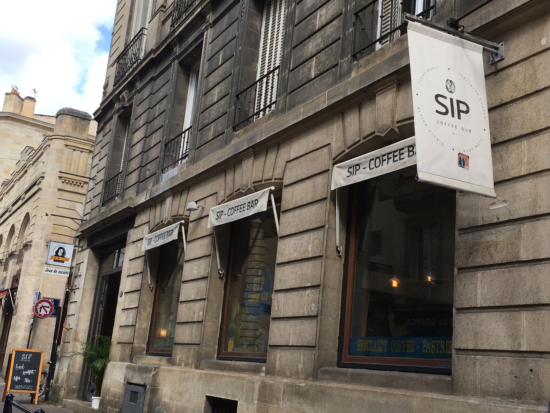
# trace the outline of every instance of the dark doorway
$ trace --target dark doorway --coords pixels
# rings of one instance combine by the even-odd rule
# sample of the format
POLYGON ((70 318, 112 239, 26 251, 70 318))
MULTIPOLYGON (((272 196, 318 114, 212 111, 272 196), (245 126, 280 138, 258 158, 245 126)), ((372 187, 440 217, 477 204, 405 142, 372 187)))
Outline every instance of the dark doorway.
POLYGON ((0 338, 0 366, 3 366, 9 334, 13 313, 13 307, 11 301, 10 293, 8 290, 8 294, 4 298, 3 313, 4 321, 0 338))
MULTIPOLYGON (((94 299, 93 310, 88 337, 88 342, 102 343, 99 336, 105 336, 111 338, 113 332, 119 292, 122 268, 125 251, 124 245, 116 245, 101 250, 100 254, 101 258, 94 299)), ((83 373, 81 377, 80 388, 80 397, 84 400, 91 401, 92 392, 88 385, 92 380, 90 369, 83 366, 83 373)))

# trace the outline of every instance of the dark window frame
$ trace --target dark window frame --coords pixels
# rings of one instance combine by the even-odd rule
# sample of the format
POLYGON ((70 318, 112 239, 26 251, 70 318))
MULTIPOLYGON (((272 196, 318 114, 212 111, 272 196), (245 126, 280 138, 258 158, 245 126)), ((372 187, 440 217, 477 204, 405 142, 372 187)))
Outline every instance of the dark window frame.
POLYGON ((343 368, 356 368, 378 370, 424 373, 451 375, 452 367, 441 367, 441 362, 452 363, 452 359, 426 359, 398 357, 356 356, 349 355, 349 345, 351 336, 352 310, 356 262, 358 205, 359 184, 352 184, 349 191, 348 218, 346 228, 346 249, 343 273, 343 283, 341 303, 341 312, 338 345, 338 361, 337 366, 343 368))
MULTIPOLYGON (((226 323, 229 318, 229 301, 231 290, 231 279, 236 236, 235 225, 238 221, 231 223, 229 252, 227 260, 227 272, 224 284, 224 295, 222 305, 222 317, 220 325, 220 331, 218 343, 218 360, 237 361, 255 362, 266 363, 268 353, 254 353, 228 352, 223 350, 226 337, 226 323), (242 356, 246 353, 246 357, 242 356)), ((279 223, 280 226, 281 209, 280 211, 282 198, 279 194, 274 197, 277 208, 279 223)), ((274 291, 274 278, 276 274, 274 272, 273 276, 272 295, 274 291)), ((268 208, 272 208, 270 199, 268 202, 268 208)), ((279 235, 277 235, 277 244, 279 241, 279 235)), ((269 342, 266 349, 269 350, 269 342)))
MULTIPOLYGON (((159 247, 159 259, 158 259, 156 276, 154 297, 153 306, 153 310, 151 313, 151 318, 146 348, 146 354, 151 356, 155 356, 172 357, 174 345, 171 349, 157 349, 153 348, 153 334, 155 330, 156 322, 156 316, 158 307, 160 288, 159 289, 161 278, 160 269, 162 262, 162 246, 159 247)), ((181 284, 181 277, 179 281, 181 284)), ((176 242, 175 240, 170 242, 176 242)), ((179 307, 179 300, 178 305, 179 307)))

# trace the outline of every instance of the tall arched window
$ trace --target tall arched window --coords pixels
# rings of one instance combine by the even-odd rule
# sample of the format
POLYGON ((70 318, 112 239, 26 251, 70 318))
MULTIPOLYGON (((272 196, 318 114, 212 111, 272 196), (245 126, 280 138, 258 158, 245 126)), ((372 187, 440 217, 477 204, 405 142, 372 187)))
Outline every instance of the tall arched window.
POLYGON ((11 250, 11 246, 13 238, 15 231, 15 227, 16 226, 12 225, 8 234, 4 250, 3 259, 7 258, 8 255, 11 250))
POLYGON ((17 246, 16 250, 19 251, 26 240, 27 230, 29 225, 30 219, 30 215, 27 213, 24 218, 21 225, 18 236, 17 242, 17 246))

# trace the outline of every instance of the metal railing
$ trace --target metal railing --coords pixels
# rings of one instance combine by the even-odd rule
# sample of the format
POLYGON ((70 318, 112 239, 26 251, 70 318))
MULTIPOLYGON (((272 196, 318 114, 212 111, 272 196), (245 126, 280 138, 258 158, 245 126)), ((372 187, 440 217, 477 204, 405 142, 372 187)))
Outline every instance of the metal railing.
POLYGON ((119 56, 116 61, 116 70, 114 80, 114 87, 139 63, 143 57, 145 48, 145 43, 147 32, 147 28, 143 27, 133 38, 119 56))
POLYGON ((275 67, 257 80, 252 84, 236 95, 236 109, 233 129, 237 130, 239 128, 264 116, 275 108, 279 71, 280 66, 275 67))
MULTIPOLYGON (((3 409, 3 413, 12 413, 14 407, 26 413, 44 413, 46 412, 42 409, 38 409, 33 412, 32 410, 28 409, 25 407, 20 405, 14 401, 14 394, 10 393, 5 396, 5 400, 3 409)), ((36 395, 33 397, 37 397, 36 395)))
POLYGON ((169 170, 183 163, 187 160, 189 153, 189 139, 191 132, 191 127, 189 127, 166 143, 165 148, 163 163, 162 174, 169 170))
POLYGON ((195 1, 193 0, 175 0, 173 4, 173 9, 172 14, 171 23, 170 27, 173 28, 182 20, 185 14, 195 1))
MULTIPOLYGON (((416 2, 425 2, 425 0, 413 0, 405 6, 404 2, 400 0, 375 0, 371 1, 354 13, 353 47, 352 54, 353 57, 360 55, 366 56, 379 48, 385 44, 394 41, 402 35, 406 33, 407 26, 404 19, 405 13, 415 14, 416 6, 416 2)), ((429 18, 435 13, 435 1, 432 6, 424 7, 422 12, 416 14, 418 17, 429 18)))
POLYGON ((105 205, 112 201, 116 199, 120 192, 120 188, 122 176, 122 171, 105 181, 103 192, 103 198, 102 205, 105 205))

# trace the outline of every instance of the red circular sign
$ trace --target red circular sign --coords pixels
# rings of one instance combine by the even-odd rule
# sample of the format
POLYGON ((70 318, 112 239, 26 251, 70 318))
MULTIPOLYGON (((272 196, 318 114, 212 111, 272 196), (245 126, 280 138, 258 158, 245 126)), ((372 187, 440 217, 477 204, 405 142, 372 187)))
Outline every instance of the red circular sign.
POLYGON ((46 299, 41 299, 36 302, 36 303, 34 307, 34 311, 35 315, 39 318, 46 318, 52 314, 54 309, 53 303, 50 301, 46 299))

